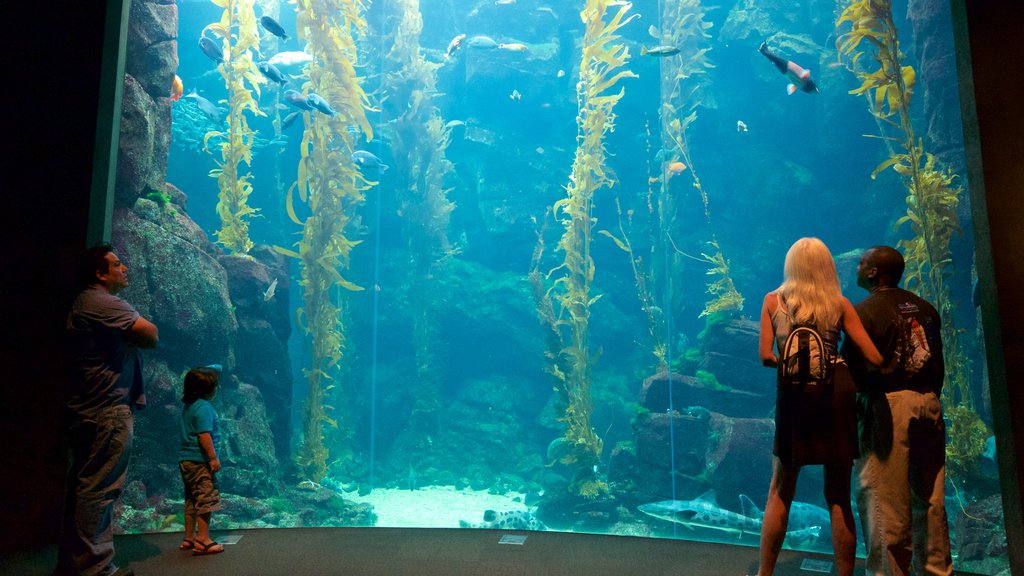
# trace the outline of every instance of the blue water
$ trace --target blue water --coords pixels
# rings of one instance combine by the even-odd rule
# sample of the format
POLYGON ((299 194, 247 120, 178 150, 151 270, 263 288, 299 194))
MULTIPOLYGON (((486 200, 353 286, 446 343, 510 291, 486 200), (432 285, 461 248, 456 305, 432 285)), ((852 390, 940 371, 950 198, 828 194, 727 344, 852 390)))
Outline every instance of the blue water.
MULTIPOLYGON (((438 484, 531 493, 531 506, 555 487, 564 487, 572 473, 548 461, 547 446, 564 431, 544 356, 547 346, 527 280, 540 224, 546 220, 542 274, 562 261, 555 249, 562 227, 545 212, 564 195, 577 144, 577 84, 583 31, 576 3, 523 0, 513 3, 421 1, 420 56, 436 67, 436 92, 430 100, 443 122, 460 120, 445 154, 454 167, 446 182, 447 198, 455 203, 446 235, 458 250, 428 278, 412 272, 410 263, 432 249, 407 242, 411 221, 403 216, 394 171, 385 173, 357 208, 349 237, 360 241, 343 276, 367 291, 338 293, 347 332, 339 387, 330 405, 344 405, 351 435, 328 438, 332 464, 327 477, 338 485, 410 488, 438 484), (447 43, 460 32, 531 45, 530 52, 463 48, 445 60, 447 43), (415 294, 426 290, 430 325, 425 365, 418 366, 414 340, 415 294), (425 420, 417 405, 426 387, 435 408, 425 420)), ((663 177, 653 188, 673 197, 678 211, 669 242, 692 257, 711 250, 705 242, 716 237, 745 303, 741 315, 756 322, 762 296, 781 282, 784 253, 803 235, 822 238, 836 256, 846 295, 855 302, 865 295, 851 280, 857 251, 909 237, 909 227, 893 228, 906 209, 904 187, 891 169, 872 180, 869 175, 888 155, 878 127, 863 98, 847 94, 860 82, 837 62, 833 8, 818 2, 761 3, 748 21, 740 10, 745 3, 728 1, 707 7, 709 68, 705 96, 687 133, 692 166, 666 183, 659 157, 660 78, 665 60, 640 54, 640 47, 657 45, 647 28, 660 25, 656 1, 635 2, 631 12, 643 15, 620 31, 635 77, 619 81, 626 93, 615 109, 615 128, 604 140, 615 185, 598 190, 594 200, 595 233, 590 250, 595 266, 589 342, 593 366, 593 427, 605 444, 598 471, 630 514, 601 526, 576 525, 576 529, 673 537, 677 526, 635 512, 644 501, 697 498, 693 474, 670 462, 658 490, 638 485, 652 469, 621 455, 635 445, 641 384, 656 372, 650 338, 628 255, 596 230, 622 236, 616 201, 634 216, 628 236, 645 266, 666 260, 666 228, 648 218, 649 178, 663 177), (787 80, 756 50, 766 37, 773 50, 810 70, 821 92, 786 94, 787 80), (799 52, 781 38, 800 35, 815 48, 799 52), (692 183, 695 172, 708 195, 708 217, 692 183)), ((926 146, 961 175, 965 165, 952 57, 930 60, 927 75, 918 57, 922 46, 904 6, 894 7, 906 62, 919 70, 912 119, 926 146)), ((284 213, 284 197, 296 176, 302 120, 284 133, 286 143, 256 149, 251 168, 255 190, 249 201, 261 214, 249 222, 253 242, 292 249, 301 230, 284 213)), ((381 79, 396 71, 378 31, 395 26, 398 7, 382 1, 368 8, 369 34, 360 40, 357 72, 378 111, 367 113, 378 138, 356 143, 393 167, 405 165, 390 149, 400 105, 389 101, 381 79)), ((683 362, 688 349, 705 350, 707 263, 684 257, 671 260, 674 292, 665 335, 678 372, 693 378, 695 364, 683 362)), ((972 362, 974 399, 983 420, 989 420, 982 382, 983 355, 970 296, 973 252, 966 177, 959 212, 964 233, 952 242, 956 273, 949 278, 964 350, 972 362)), ((220 19, 221 9, 209 2, 179 3, 178 72, 188 93, 194 89, 213 102, 228 97, 223 80, 197 45, 203 26, 220 19)), ((178 140, 172 144, 166 179, 188 194, 188 215, 212 237, 219 228, 214 157, 178 140)), ((293 321, 290 349, 295 384, 293 414, 296 445, 300 440, 309 344, 293 321)), ((717 375, 721 384, 739 389, 770 388, 774 373, 756 367, 756 349, 748 349, 751 368, 717 375)), ((248 119, 260 139, 272 140, 277 86, 264 84, 260 105, 270 116, 248 119)), ((750 468, 744 492, 762 507, 770 470, 750 468)), ((293 37, 278 48, 301 51, 292 4, 282 4, 279 21, 293 37)), ((820 505, 820 472, 802 478, 799 498, 820 505)), ((926 45, 938 54, 953 49, 946 17, 926 45)), ((293 261, 290 311, 302 305, 299 265, 293 261)), ((677 436, 690 430, 674 426, 664 450, 675 459, 677 436)), ((976 500, 989 496, 991 487, 960 486, 976 500)), ((771 419, 770 404, 742 417, 771 419)), ((721 506, 739 512, 738 501, 722 499, 721 506)), ((293 80, 286 88, 301 89, 302 80, 293 80)), ((950 507, 951 525, 961 510, 950 507)))

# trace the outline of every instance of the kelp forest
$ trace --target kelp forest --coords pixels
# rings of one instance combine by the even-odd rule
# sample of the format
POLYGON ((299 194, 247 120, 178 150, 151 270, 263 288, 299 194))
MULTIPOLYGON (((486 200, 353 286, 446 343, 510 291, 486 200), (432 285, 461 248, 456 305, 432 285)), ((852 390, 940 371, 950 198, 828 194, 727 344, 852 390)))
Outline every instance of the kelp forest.
MULTIPOLYGON (((856 263, 866 247, 889 243, 906 255, 905 287, 935 304, 943 319, 949 515, 963 571, 998 573, 1001 508, 977 301, 973 301, 971 211, 947 3, 858 0, 807 3, 683 0, 468 1, 440 0, 194 0, 176 3, 134 2, 128 47, 126 92, 121 159, 138 183, 121 176, 114 235, 140 278, 130 295, 161 328, 161 347, 147 360, 160 426, 143 427, 135 474, 147 493, 126 516, 126 531, 164 530, 164 517, 143 504, 173 490, 160 455, 175 453, 172 434, 146 435, 176 425, 181 376, 192 366, 216 364, 225 370, 217 405, 231 462, 222 477, 229 526, 400 525, 496 528, 495 515, 523 522, 513 527, 708 540, 757 547, 756 534, 739 538, 691 518, 651 510, 700 506, 741 515, 765 504, 771 473, 776 375, 758 359, 760 297, 780 286, 786 249, 803 236, 821 237, 834 256, 844 295, 856 304, 868 294, 856 285, 856 263), (441 502, 443 511, 396 519, 387 502, 418 510, 417 498, 441 502), (485 502, 465 513, 455 498, 485 502)), ((816 478, 799 485, 795 500, 819 513, 818 533, 791 535, 785 547, 829 553, 828 516, 816 478)))

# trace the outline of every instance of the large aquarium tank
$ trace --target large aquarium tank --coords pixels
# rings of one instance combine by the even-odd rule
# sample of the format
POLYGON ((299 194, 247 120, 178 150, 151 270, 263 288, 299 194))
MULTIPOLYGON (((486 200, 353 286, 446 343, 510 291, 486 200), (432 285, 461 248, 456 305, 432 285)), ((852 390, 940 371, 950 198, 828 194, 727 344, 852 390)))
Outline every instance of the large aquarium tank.
MULTIPOLYGON (((133 273, 126 298, 161 328, 161 347, 145 355, 149 408, 140 414, 128 487, 116 514, 125 533, 182 530, 182 492, 176 459, 183 375, 190 367, 219 364, 223 507, 214 527, 389 526, 550 530, 756 544, 773 461, 775 373, 758 362, 758 321, 762 296, 780 285, 785 251, 800 236, 820 237, 834 254, 845 294, 855 303, 867 295, 854 281, 858 257, 872 244, 896 245, 908 259, 904 285, 933 302, 943 315, 946 368, 947 506, 956 569, 981 574, 1008 573, 978 302, 973 296, 975 258, 950 10, 945 0, 723 0, 132 0, 129 18, 112 242, 133 273)), ((831 553, 820 468, 810 466, 801 475, 786 547, 831 553)))

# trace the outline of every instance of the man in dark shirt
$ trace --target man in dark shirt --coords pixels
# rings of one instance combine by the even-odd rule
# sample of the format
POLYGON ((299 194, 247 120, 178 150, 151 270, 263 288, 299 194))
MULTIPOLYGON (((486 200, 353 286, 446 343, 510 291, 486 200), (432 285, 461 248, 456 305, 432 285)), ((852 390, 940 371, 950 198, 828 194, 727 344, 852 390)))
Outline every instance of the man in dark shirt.
POLYGON ((134 411, 145 406, 140 348, 154 348, 158 341, 158 329, 116 294, 128 286, 127 268, 107 244, 85 250, 81 261, 80 280, 85 287, 76 298, 68 317, 70 398, 68 402, 70 421, 69 436, 72 454, 64 510, 64 517, 58 556, 57 574, 74 574, 84 576, 132 575, 132 570, 117 567, 113 562, 113 507, 123 487, 134 429, 134 411))
POLYGON ((860 408, 860 458, 856 463, 857 501, 867 548, 866 575, 899 576, 913 574, 952 575, 947 518, 944 503, 945 462, 945 429, 940 398, 944 377, 940 316, 931 304, 898 286, 904 270, 904 259, 898 251, 888 246, 875 246, 864 253, 857 268, 858 284, 871 294, 855 307, 865 329, 887 363, 882 371, 870 371, 856 346, 844 344, 842 352, 857 383, 860 408))

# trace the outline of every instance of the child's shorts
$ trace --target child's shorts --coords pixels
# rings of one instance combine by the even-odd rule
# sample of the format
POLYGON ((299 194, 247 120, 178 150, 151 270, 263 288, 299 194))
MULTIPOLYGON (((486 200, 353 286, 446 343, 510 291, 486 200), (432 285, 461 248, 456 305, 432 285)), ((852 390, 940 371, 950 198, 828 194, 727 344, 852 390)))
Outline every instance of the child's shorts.
POLYGON ((185 489, 185 514, 198 515, 209 513, 220 509, 220 495, 215 477, 210 469, 209 464, 204 462, 180 461, 179 468, 185 489))

